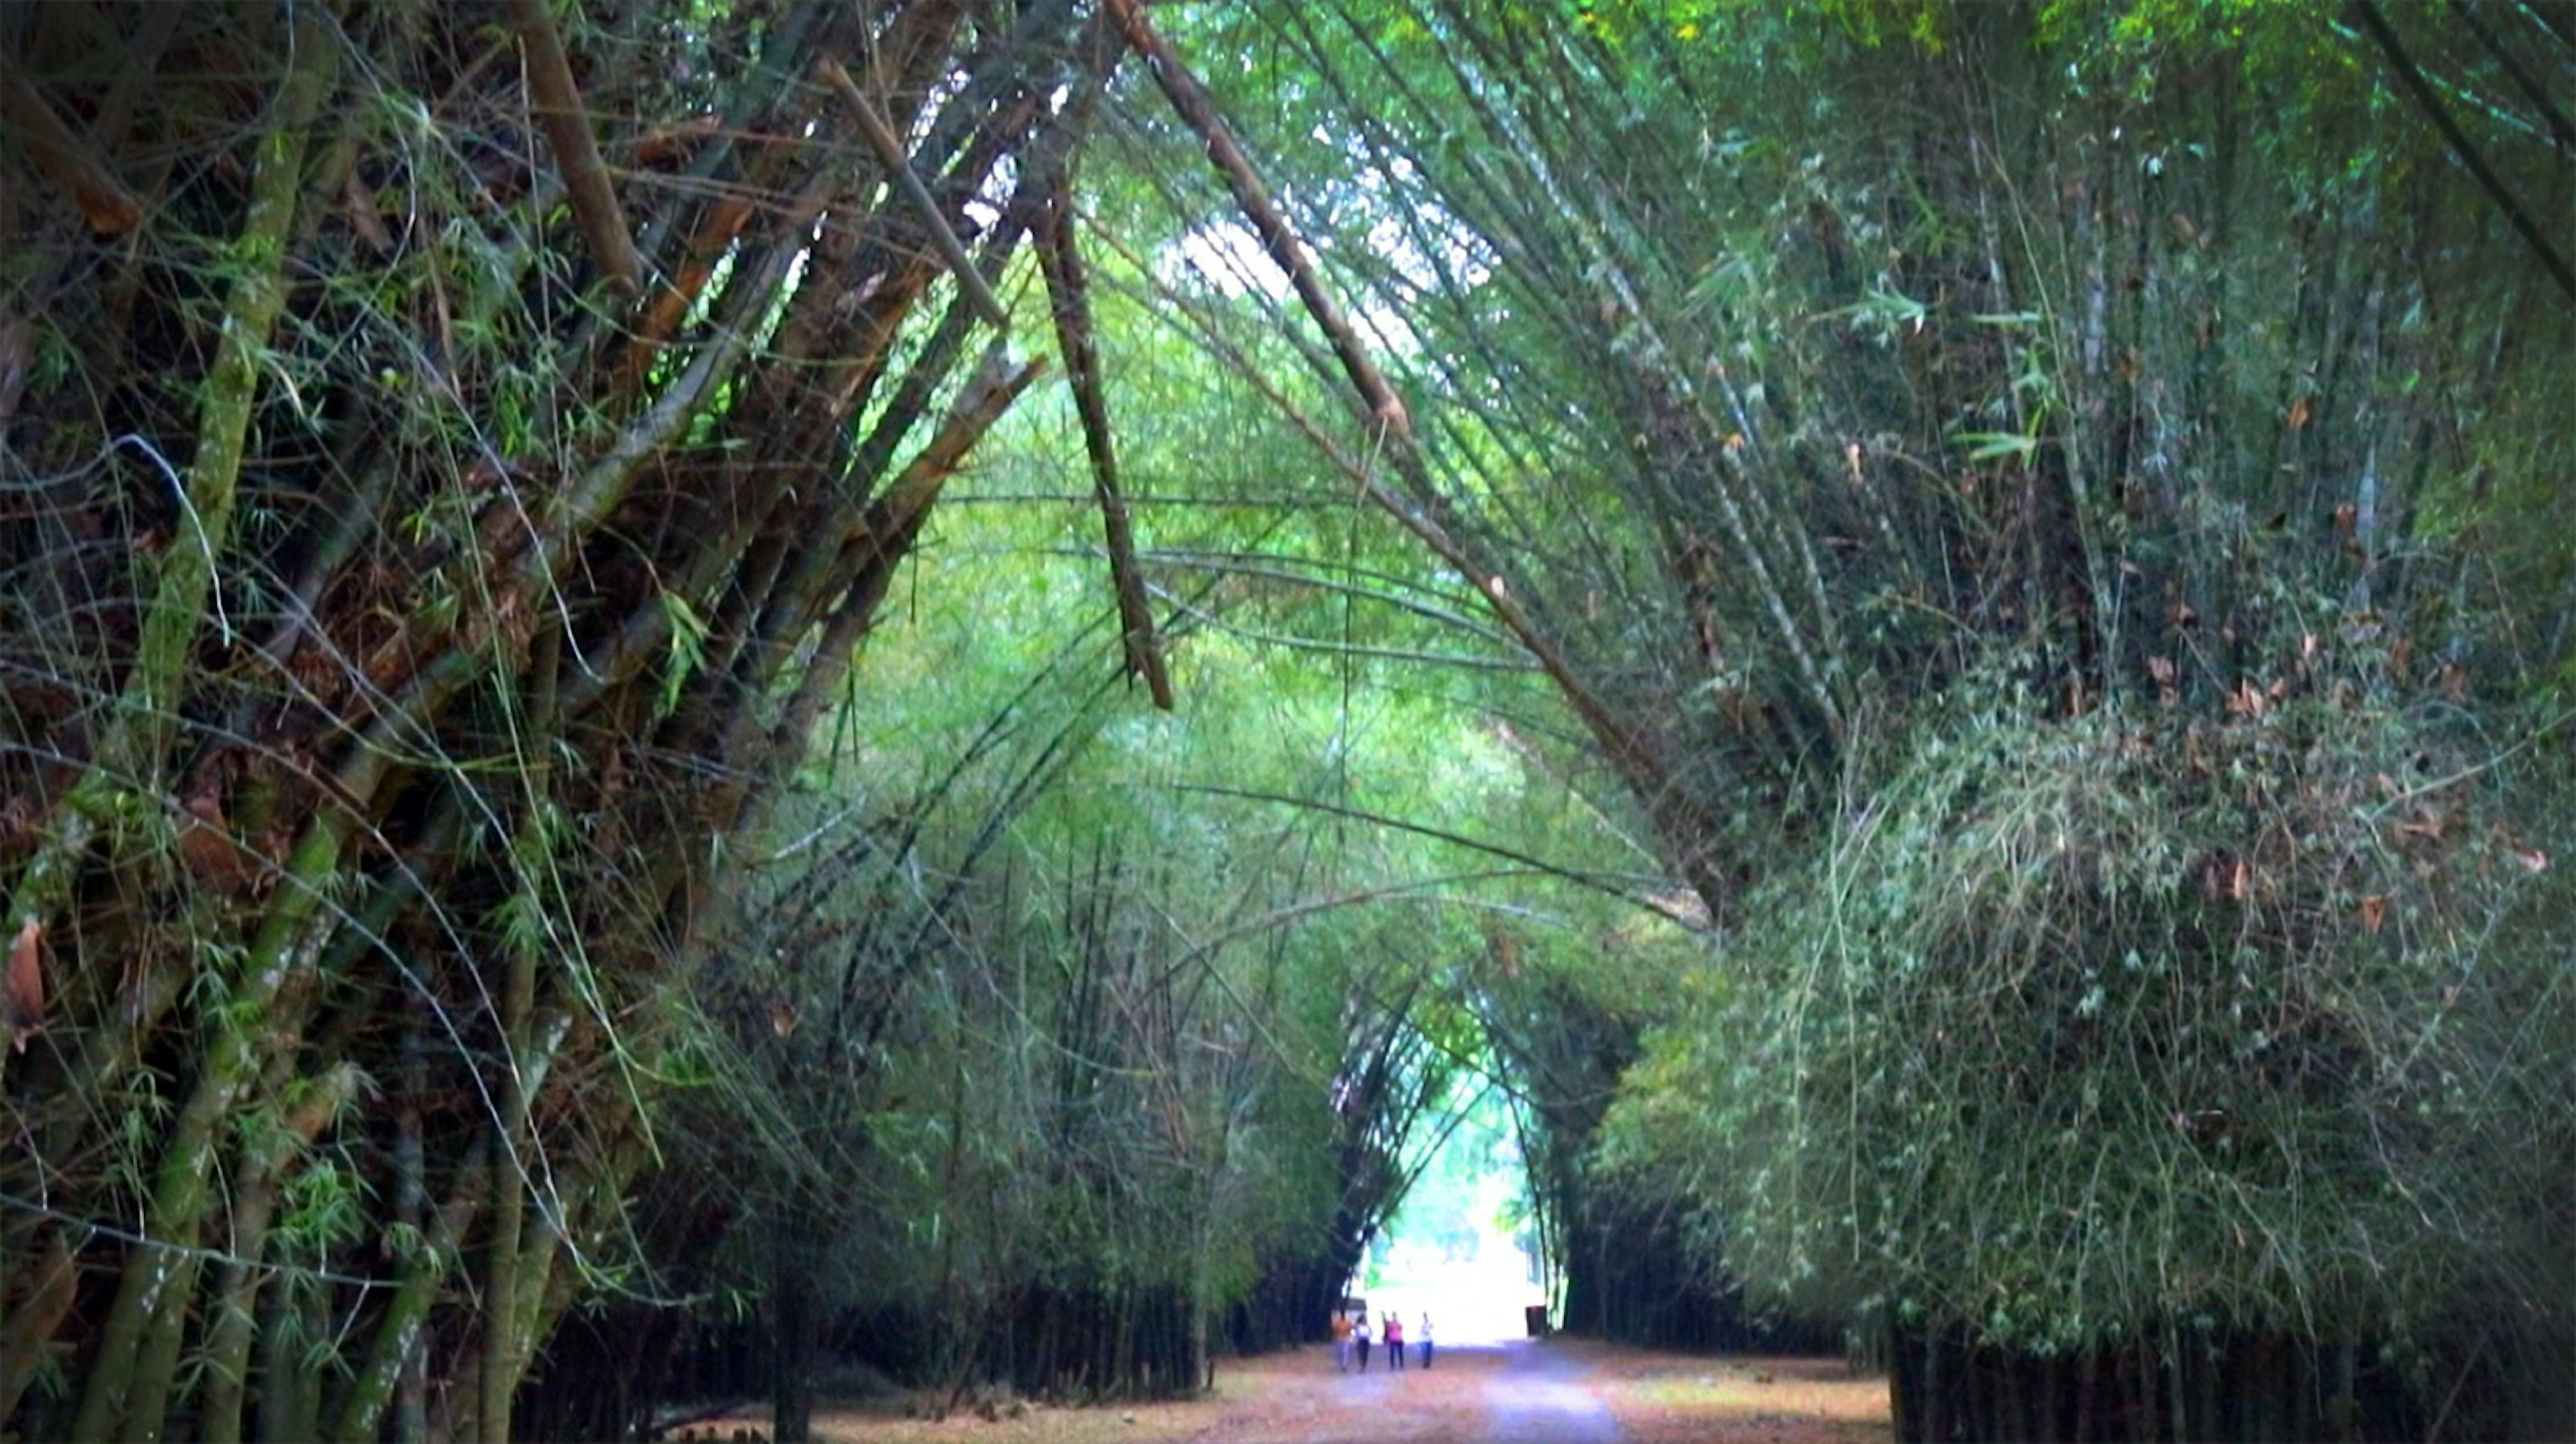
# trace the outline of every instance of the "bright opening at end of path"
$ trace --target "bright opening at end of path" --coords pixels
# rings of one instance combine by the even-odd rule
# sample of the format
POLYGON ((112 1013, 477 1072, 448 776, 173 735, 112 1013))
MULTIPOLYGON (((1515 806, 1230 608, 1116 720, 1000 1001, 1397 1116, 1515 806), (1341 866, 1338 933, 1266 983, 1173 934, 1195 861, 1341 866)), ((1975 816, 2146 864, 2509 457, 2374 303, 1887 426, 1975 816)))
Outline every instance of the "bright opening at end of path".
POLYGON ((1404 1320, 1409 1352, 1418 1353, 1418 1322, 1428 1313, 1438 1346, 1485 1344, 1526 1337, 1525 1309, 1548 1302, 1524 1161, 1508 1104, 1501 1093, 1462 1077, 1446 1102, 1464 1115, 1441 1137, 1439 1120, 1426 1120, 1428 1155, 1391 1221, 1372 1238, 1346 1292, 1365 1299, 1373 1330, 1390 1311, 1404 1320))

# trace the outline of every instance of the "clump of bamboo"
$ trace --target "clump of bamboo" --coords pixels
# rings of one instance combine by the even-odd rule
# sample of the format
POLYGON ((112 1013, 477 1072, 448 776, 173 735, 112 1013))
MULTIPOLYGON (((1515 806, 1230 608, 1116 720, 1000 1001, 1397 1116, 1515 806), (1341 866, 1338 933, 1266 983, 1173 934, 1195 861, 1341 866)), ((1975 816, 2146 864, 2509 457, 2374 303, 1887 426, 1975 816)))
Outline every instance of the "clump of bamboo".
POLYGON ((0 1429, 26 1437, 509 1437, 516 1387, 556 1317, 618 1270, 623 1184, 649 1156, 670 981, 696 966, 736 840, 765 818, 951 474, 1045 365, 1010 350, 992 289, 1034 221, 1037 196, 1011 197, 1013 161, 1071 144, 1069 9, 996 33, 963 5, 788 6, 769 20, 591 30, 561 7, 528 2, 500 29, 458 12, 150 6, 54 8, 6 27, 0 283, 0 782, 9 984, 0 1163, 0 1429))
MULTIPOLYGON (((2040 1431, 2110 1429, 2115 1398, 2170 1412, 2180 1433, 2304 1434, 2331 1421, 2269 1416, 2302 1387, 2341 1399, 2342 1417, 2371 1436, 2425 1429, 2455 1386, 2475 1385, 2453 1427, 2512 1432, 2524 1397, 2486 1354, 2545 1355, 2561 1305, 2538 1283, 2567 1246, 2568 1218, 2546 1175, 2576 1136, 2576 1106, 2556 1077, 2576 1027, 2544 938, 2569 903, 2548 814, 2519 789, 2552 786, 2548 771, 2445 725, 2442 707, 2370 690, 2357 673, 2321 658, 2284 667, 2287 695, 2220 720, 2116 709, 2042 726, 1970 706, 1903 742, 1889 777, 1858 789, 1831 846, 1765 901, 1773 926, 1729 943, 1727 1000, 1669 1030, 1631 1081, 1603 1158, 1612 1178, 1685 1202, 1739 1279, 1894 1331, 1896 1371, 1921 1410, 2005 1410, 2003 1389, 2098 1399, 2040 1431)), ((1968 1428, 2020 1427, 1993 1411, 1968 1428)))

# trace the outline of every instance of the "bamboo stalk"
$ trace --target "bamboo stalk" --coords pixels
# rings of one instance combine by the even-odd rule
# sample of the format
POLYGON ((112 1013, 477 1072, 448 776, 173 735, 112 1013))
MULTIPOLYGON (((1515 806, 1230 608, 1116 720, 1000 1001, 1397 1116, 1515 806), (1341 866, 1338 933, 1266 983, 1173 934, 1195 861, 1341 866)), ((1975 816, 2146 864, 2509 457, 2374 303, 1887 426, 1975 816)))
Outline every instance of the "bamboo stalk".
POLYGON ((338 72, 338 36, 322 9, 308 6, 297 10, 294 63, 286 75, 277 125, 260 142, 238 251, 245 261, 228 302, 206 388, 190 476, 180 496, 190 533, 173 541, 164 554, 117 710, 91 761, 64 801, 60 819, 21 872, 6 918, 11 933, 44 925, 68 898, 81 856, 138 780, 157 778, 176 718, 186 660, 202 624, 218 558, 228 547, 246 438, 269 336, 284 305, 283 266, 312 119, 338 72))
MULTIPOLYGON (((602 523, 627 494, 647 463, 663 451, 746 355, 754 328, 749 322, 785 282, 797 248, 783 245, 774 247, 761 265, 728 287, 728 321, 675 382, 571 482, 555 515, 521 557, 505 586, 522 593, 551 584, 565 558, 602 523)), ((409 748, 460 690, 488 673, 491 659, 483 649, 456 643, 416 675, 404 693, 382 712, 348 752, 330 781, 342 807, 316 817, 307 834, 333 833, 335 848, 353 813, 376 796, 409 748)), ((785 234, 795 234, 811 223, 829 190, 828 181, 818 177, 793 202, 785 234)))
POLYGON ((850 109, 861 133, 886 169, 897 190, 914 209, 932 243, 958 281, 979 317, 998 330, 1009 331, 1009 316, 946 219, 939 204, 915 170, 903 146, 837 60, 827 55, 816 61, 815 73, 840 95, 850 109))
MULTIPOLYGON (((998 341, 928 444, 867 513, 860 536, 849 544, 852 580, 841 602, 831 611, 813 661, 765 742, 765 756, 777 756, 806 736, 854 659, 856 645, 870 628, 900 562, 907 556, 941 490, 971 449, 1028 386, 1045 373, 1047 362, 1041 357, 1012 368, 998 341)), ((759 789, 746 796, 750 809, 737 808, 736 817, 755 819, 769 789, 759 789)))
MULTIPOLYGON (((1708 488, 1738 556, 1809 696, 1836 737, 1844 730, 1843 708, 1826 675, 1833 656, 1831 635, 1825 637, 1827 665, 1820 666, 1795 613, 1807 609, 1827 628, 1833 612, 1800 531, 1783 526, 1748 467, 1722 450, 1708 477, 1708 488), (1805 608, 1793 608, 1770 555, 1774 547, 1803 557, 1808 591, 1805 608)), ((1605 305, 1616 305, 1625 322, 1649 337, 1652 354, 1677 354, 1653 321, 1651 311, 1628 278, 1626 260, 1607 231, 1570 207, 1567 216, 1591 251, 1595 269, 1605 278, 1605 305)), ((1710 413, 1705 394, 1682 379, 1650 374, 1650 403, 1659 402, 1682 415, 1681 426, 1709 437, 1727 435, 1730 426, 1710 413)), ((1721 375, 1715 384, 1724 389, 1740 436, 1754 436, 1753 425, 1731 384, 1721 375)))
POLYGON ((102 235, 123 235, 143 223, 142 207, 98 154, 63 122, 42 95, 0 57, 0 118, 35 167, 75 202, 92 229, 102 235))
MULTIPOLYGON (((493 1231, 487 1248, 485 1338, 480 1384, 481 1444, 505 1444, 511 1436, 511 1409, 517 1378, 521 1230, 530 1178, 526 1164, 529 1114, 542 1077, 537 1075, 532 1033, 539 950, 534 935, 514 940, 499 1006, 504 1051, 499 1120, 499 1166, 493 1169, 493 1231)), ((535 892, 548 885, 551 846, 545 829, 551 808, 551 752, 541 747, 530 754, 522 784, 527 797, 512 850, 519 887, 535 892)), ((541 636, 529 669, 535 694, 527 710, 527 731, 538 738, 554 736, 558 728, 556 679, 561 632, 550 627, 541 636)))
POLYGON ((692 234, 678 274, 660 287, 637 321, 613 375, 612 394, 623 397, 641 390, 652 363, 717 271, 718 264, 733 246, 755 209, 748 195, 728 195, 714 202, 692 234))
POLYGON ((85 1439, 159 1428, 159 1420, 127 1419, 133 1386, 145 1376, 142 1347, 169 1291, 193 1286, 195 1246, 219 1151, 219 1132, 267 1049, 293 1040, 301 1027, 301 989, 289 990, 290 981, 307 978, 333 924, 313 918, 339 857, 339 837, 335 828, 317 825, 300 845, 243 974, 205 1049, 199 1079, 172 1128, 145 1208, 144 1243, 129 1253, 73 1431, 85 1439))
POLYGON ((30 1280, 26 1294, 12 1307, 0 1329, 0 1419, 13 1418, 27 1387, 34 1381, 59 1329, 72 1312, 76 1299, 77 1274, 70 1249, 60 1228, 48 1231, 42 1260, 27 1276, 30 1280))
POLYGON ((1320 280, 1296 235, 1283 218, 1197 80, 1147 20, 1136 0, 1106 0, 1106 11, 1131 46, 1147 62, 1155 80, 1177 112, 1200 135, 1211 163, 1216 166, 1264 247, 1289 278, 1300 299, 1322 329, 1377 426, 1409 440, 1412 428, 1407 412, 1320 280))
MULTIPOLYGON (((255 1331, 257 1297, 267 1269, 261 1265, 282 1174, 355 1094, 359 1076, 355 1065, 345 1061, 314 1084, 314 1095, 246 1163, 235 1187, 228 1249, 232 1256, 223 1268, 212 1305, 213 1317, 207 1331, 207 1382, 197 1413, 198 1435, 209 1444, 237 1444, 241 1437, 241 1411, 255 1331)), ((290 1069, 295 1054, 280 1054, 290 1069)))
MULTIPOLYGON (((567 717, 587 714, 664 652, 670 634, 671 612, 657 602, 636 608, 604 657, 595 650, 563 684, 558 703, 567 717)), ((756 478, 757 493, 742 507, 741 518, 718 544, 699 548, 690 570, 673 590, 684 596, 702 596, 721 590, 720 583, 754 539, 794 474, 787 468, 774 468, 756 478)), ((795 241, 821 212, 834 187, 828 175, 811 177, 795 200, 769 253, 780 284, 799 247, 795 241)), ((601 476, 601 517, 623 496, 622 488, 654 452, 652 444, 638 442, 622 476, 601 476)), ((730 362, 709 372, 709 387, 730 373, 730 362)), ((685 421, 691 410, 675 410, 670 424, 685 421)), ((709 363, 703 353, 689 374, 694 376, 709 363)), ((738 324, 727 324, 727 335, 745 329, 738 324)))
POLYGON ((2372 0, 2350 0, 2350 11, 2382 51, 2405 91, 2445 140, 2453 155, 2469 172, 2569 300, 2576 300, 2576 273, 2508 185, 2494 173, 2465 131, 2459 126, 2372 0))
POLYGON ((527 81, 535 114, 554 151, 576 222, 602 272, 620 292, 631 295, 640 288, 643 268, 591 128, 590 118, 574 79, 548 0, 513 0, 513 19, 524 48, 527 81))
MULTIPOLYGON (((414 992, 402 1000, 398 1061, 399 1079, 391 1164, 394 1173, 393 1222, 410 1236, 425 1228, 428 1200, 422 1102, 428 1091, 428 1068, 423 1034, 422 999, 414 992)), ((396 1385, 391 1434, 402 1444, 419 1444, 428 1437, 429 1386, 426 1351, 417 1351, 406 1358, 396 1385)))
MULTIPOLYGON (((858 538, 866 531, 870 492, 960 356, 973 325, 973 305, 961 294, 948 308, 844 469, 843 483, 781 520, 798 530, 779 539, 780 549, 754 587, 745 587, 744 613, 757 620, 746 631, 740 657, 728 660, 746 696, 766 690, 759 680, 739 675, 751 666, 774 668, 783 655, 796 649, 789 639, 802 635, 842 589, 858 538), (838 546, 827 539, 847 536, 838 546)), ((872 376, 883 369, 904 315, 918 299, 930 271, 925 262, 902 266, 880 287, 874 320, 861 352, 842 363, 872 376)), ((998 269, 1017 234, 1008 215, 987 246, 998 269)))
POLYGON ((328 1292, 317 1279, 289 1274, 271 1294, 265 1313, 260 1346, 262 1382, 257 1405, 257 1435, 264 1440, 310 1439, 318 1437, 319 1377, 306 1367, 307 1341, 321 1337, 327 1330, 328 1292))
POLYGON ((142 717, 141 747, 123 756, 108 755, 109 766, 125 765, 133 777, 150 776, 176 717, 178 693, 190 646, 202 627, 218 558, 228 549, 249 424, 261 381, 269 337, 284 306, 285 242, 295 218, 302 169, 315 113, 336 80, 340 61, 339 36, 322 8, 301 5, 292 31, 295 62, 284 83, 277 125, 260 139, 248 209, 237 250, 245 263, 225 312, 183 503, 190 535, 174 539, 165 552, 124 697, 124 712, 142 717))
POLYGON ((1069 217, 1070 198, 1060 185, 1046 203, 1036 230, 1038 256, 1052 297, 1052 315, 1092 467, 1122 626, 1122 645, 1129 674, 1144 679, 1157 709, 1173 711, 1175 701, 1137 559, 1128 507, 1120 490, 1114 436, 1110 426, 1088 296, 1087 280, 1069 217))
MULTIPOLYGON (((246 1326, 248 1316, 227 1310, 235 1286, 244 1278, 254 1280, 275 1198, 276 1176, 303 1141, 291 1127, 280 1127, 263 1143, 246 1145, 232 1172, 227 1250, 232 1257, 222 1272, 208 1331, 210 1338, 238 1320, 246 1326)), ((135 1444, 151 1444, 161 1438, 189 1314, 195 1303, 196 1284, 205 1256, 192 1251, 178 1259, 173 1282, 165 1288, 139 1351, 128 1405, 125 1438, 135 1444)), ((298 1049, 290 1046, 272 1052, 252 1097, 274 1100, 294 1073, 298 1049)), ((198 1433, 203 1437, 216 1433, 200 1410, 198 1433)), ((317 1131, 333 1109, 312 1116, 317 1131)), ((213 1404, 221 1377, 211 1383, 207 1400, 213 1404)), ((241 1340, 246 1355, 248 1332, 244 1327, 241 1340)))
MULTIPOLYGON (((216 556, 229 540, 236 485, 268 335, 283 307, 284 242, 293 218, 309 127, 338 66, 337 38, 322 9, 298 8, 294 66, 288 73, 278 125, 261 141, 241 243, 248 265, 236 284, 210 377, 187 497, 196 535, 169 547, 115 727, 75 789, 69 814, 23 877, 11 916, 41 918, 68 895, 73 863, 89 839, 83 821, 94 822, 132 778, 153 776, 175 720, 180 680, 212 586, 216 556)), ((285 978, 290 945, 308 963, 303 926, 337 857, 336 839, 326 851, 304 855, 263 936, 266 967, 255 965, 242 981, 241 1010, 208 1046, 206 1067, 167 1144, 146 1213, 145 1236, 193 1245, 215 1151, 214 1132, 252 1071, 268 1004, 285 978)), ((143 1339, 168 1287, 194 1282, 187 1256, 145 1245, 130 1254, 74 1429, 81 1437, 102 1438, 124 1426, 158 1432, 159 1420, 125 1419, 143 1339)))
POLYGON ((378 1321, 368 1356, 330 1435, 344 1444, 372 1444, 408 1357, 426 1345, 424 1334, 438 1285, 448 1274, 460 1240, 488 1196, 492 1134, 480 1133, 446 1199, 436 1213, 427 1238, 404 1257, 392 1297, 378 1321))
MULTIPOLYGON (((726 289, 727 317, 692 363, 567 489, 560 523, 546 532, 544 542, 530 557, 526 569, 529 580, 548 580, 571 546, 588 535, 627 494, 644 463, 662 451, 730 375, 747 351, 758 327, 753 323, 783 285, 801 246, 783 243, 772 245, 759 267, 739 272, 726 289)), ((831 187, 827 176, 811 180, 788 207, 779 232, 781 238, 800 237, 818 215, 831 187)))
MULTIPOLYGON (((564 1284, 568 1276, 557 1272, 555 1265, 561 1254, 562 1234, 551 1210, 541 1210, 533 1229, 528 1230, 518 1263, 521 1302, 511 1326, 515 1344, 511 1375, 514 1385, 522 1378, 533 1356, 535 1343, 548 1337, 553 1323, 573 1300, 575 1292, 564 1284)), ((620 1196, 625 1182, 624 1175, 614 1175, 620 1196)))
POLYGON ((232 509, 268 338, 286 301, 283 268, 312 119, 340 66, 340 38, 320 8, 298 8, 294 65, 286 74, 278 122, 260 142, 239 243, 245 263, 227 302, 198 422, 197 451, 179 498, 189 531, 167 547, 113 722, 62 805, 62 816, 21 871, 7 910, 10 932, 43 925, 69 897, 82 857, 137 781, 157 777, 178 712, 180 682, 214 585, 216 559, 232 542, 232 509))
POLYGON ((136 29, 118 53, 119 71, 91 124, 93 143, 104 152, 114 153, 126 138, 136 101, 159 80, 158 64, 188 7, 178 6, 153 6, 146 9, 136 29))

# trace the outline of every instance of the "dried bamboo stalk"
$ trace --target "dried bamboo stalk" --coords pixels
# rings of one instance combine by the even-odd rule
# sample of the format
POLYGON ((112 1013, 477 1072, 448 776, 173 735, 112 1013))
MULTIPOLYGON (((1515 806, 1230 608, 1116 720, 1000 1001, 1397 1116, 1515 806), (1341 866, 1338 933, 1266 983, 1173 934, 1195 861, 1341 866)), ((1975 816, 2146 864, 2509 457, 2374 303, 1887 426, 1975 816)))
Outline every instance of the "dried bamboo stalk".
POLYGON ((0 62, 0 123, 11 132, 35 167, 75 202, 92 229, 102 235, 122 235, 135 229, 144 220, 141 206, 94 149, 71 130, 31 84, 0 62))
POLYGON ((1087 280, 1066 211, 1071 201, 1060 188, 1046 203, 1037 232, 1038 254, 1052 298, 1052 314, 1092 468, 1122 626, 1122 647, 1128 674, 1145 680, 1156 708, 1169 712, 1176 703, 1137 559, 1130 515, 1119 485, 1114 436, 1110 426, 1088 298, 1087 280))
POLYGON ((524 49, 527 81, 535 114, 554 152, 578 226, 602 273, 623 293, 633 295, 641 286, 643 267, 591 128, 591 124, 547 0, 514 0, 513 15, 524 49))
POLYGON ((846 101, 861 132, 888 172, 890 179, 916 213, 932 243, 984 321, 998 330, 1009 331, 1010 318, 943 214, 940 205, 917 174, 904 147, 837 60, 825 55, 816 63, 815 73, 846 101))

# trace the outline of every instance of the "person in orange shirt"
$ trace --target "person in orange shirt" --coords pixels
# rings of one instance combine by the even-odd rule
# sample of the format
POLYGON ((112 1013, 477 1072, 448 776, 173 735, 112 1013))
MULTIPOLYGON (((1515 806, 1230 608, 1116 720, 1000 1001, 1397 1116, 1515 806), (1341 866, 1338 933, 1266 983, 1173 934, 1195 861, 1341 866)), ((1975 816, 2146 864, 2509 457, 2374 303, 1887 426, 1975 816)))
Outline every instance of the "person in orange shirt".
POLYGON ((1345 1313, 1337 1309, 1331 1317, 1331 1334, 1334 1344, 1338 1372, 1347 1372, 1351 1363, 1353 1332, 1352 1319, 1345 1313))

